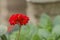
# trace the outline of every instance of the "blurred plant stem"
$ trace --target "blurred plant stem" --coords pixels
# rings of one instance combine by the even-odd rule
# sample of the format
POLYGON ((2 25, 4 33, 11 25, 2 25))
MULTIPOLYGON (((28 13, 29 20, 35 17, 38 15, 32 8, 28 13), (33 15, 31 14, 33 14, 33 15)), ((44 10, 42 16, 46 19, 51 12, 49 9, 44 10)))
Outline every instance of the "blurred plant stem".
POLYGON ((18 36, 18 40, 20 40, 20 34, 21 28, 20 26, 18 36))
POLYGON ((18 34, 17 35, 15 40, 20 40, 20 38, 21 26, 19 26, 18 34))

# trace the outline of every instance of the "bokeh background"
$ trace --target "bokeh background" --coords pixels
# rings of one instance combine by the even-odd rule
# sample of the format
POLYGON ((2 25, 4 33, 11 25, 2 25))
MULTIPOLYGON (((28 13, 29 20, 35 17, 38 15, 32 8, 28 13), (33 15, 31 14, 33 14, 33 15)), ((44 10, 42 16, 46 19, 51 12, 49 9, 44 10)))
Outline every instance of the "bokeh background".
MULTIPOLYGON (((50 16, 51 18, 51 20, 53 20, 55 16, 60 15, 60 0, 0 0, 0 24, 4 24, 8 26, 10 25, 8 19, 9 21, 9 17, 13 14, 17 13, 21 13, 26 15, 30 18, 30 22, 34 24, 34 25, 38 24, 40 20, 39 19, 42 14, 46 14, 50 16)), ((44 21, 44 18, 43 19, 44 21)))
POLYGON ((6 24, 7 23, 9 23, 7 21, 10 15, 14 14, 15 13, 23 13, 29 16, 31 20, 33 23, 37 23, 38 21, 39 16, 43 13, 47 13, 50 17, 51 15, 52 20, 54 17, 55 16, 60 14, 60 0, 0 0, 0 19, 1 17, 0 21, 1 19, 0 23, 6 24), (4 22, 5 22, 6 23, 4 23, 4 22))

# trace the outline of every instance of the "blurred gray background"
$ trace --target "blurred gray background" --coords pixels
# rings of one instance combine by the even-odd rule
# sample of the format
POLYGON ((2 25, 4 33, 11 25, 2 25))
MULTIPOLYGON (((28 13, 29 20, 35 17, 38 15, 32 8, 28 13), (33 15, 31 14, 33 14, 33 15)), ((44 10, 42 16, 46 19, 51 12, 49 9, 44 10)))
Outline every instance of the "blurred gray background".
POLYGON ((23 13, 30 17, 31 20, 29 20, 33 23, 38 23, 38 17, 43 13, 47 13, 50 17, 51 15, 52 20, 56 15, 59 15, 60 13, 60 0, 0 0, 0 14, 1 18, 0 16, 1 20, 0 18, 0 24, 4 24, 8 25, 8 20, 11 14, 12 15, 14 13, 23 13))

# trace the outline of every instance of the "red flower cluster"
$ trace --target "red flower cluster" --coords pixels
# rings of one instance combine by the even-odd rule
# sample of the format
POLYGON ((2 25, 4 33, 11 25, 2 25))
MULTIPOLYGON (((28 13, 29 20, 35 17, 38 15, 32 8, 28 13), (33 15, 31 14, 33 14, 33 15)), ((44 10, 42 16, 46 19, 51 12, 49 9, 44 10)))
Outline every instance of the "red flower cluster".
POLYGON ((28 24, 29 19, 26 15, 22 14, 14 14, 10 17, 9 21, 11 25, 19 24, 22 25, 26 25, 27 22, 28 24))

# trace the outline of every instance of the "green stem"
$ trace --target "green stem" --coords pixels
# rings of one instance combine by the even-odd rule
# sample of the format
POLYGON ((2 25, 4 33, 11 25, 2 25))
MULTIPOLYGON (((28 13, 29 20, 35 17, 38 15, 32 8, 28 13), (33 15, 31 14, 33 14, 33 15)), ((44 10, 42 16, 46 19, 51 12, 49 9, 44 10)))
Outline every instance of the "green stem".
POLYGON ((20 26, 18 31, 17 38, 14 40, 20 40, 20 38, 21 26, 20 26))
POLYGON ((20 34, 21 28, 20 26, 18 36, 18 40, 20 40, 20 34))

